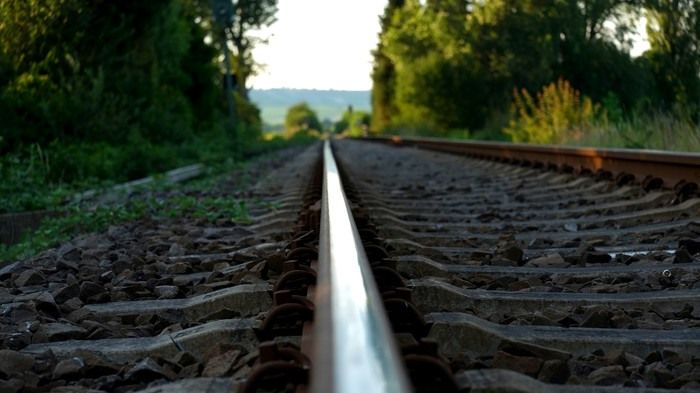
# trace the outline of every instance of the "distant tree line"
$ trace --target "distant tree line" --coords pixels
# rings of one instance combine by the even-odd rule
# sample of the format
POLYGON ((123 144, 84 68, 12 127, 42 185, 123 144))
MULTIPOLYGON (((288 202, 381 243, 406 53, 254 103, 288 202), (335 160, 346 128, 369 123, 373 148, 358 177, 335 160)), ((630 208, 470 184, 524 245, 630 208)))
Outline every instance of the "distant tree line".
MULTIPOLYGON (((248 102, 245 81, 253 69, 251 50, 255 42, 248 37, 249 30, 273 22, 277 0, 236 0, 234 24, 225 30, 215 22, 211 0, 2 0, 0 6, 0 154, 18 151, 29 145, 47 146, 89 144, 94 148, 104 145, 129 147, 182 143, 211 132, 230 133, 222 128, 225 105, 222 84, 224 68, 220 59, 224 43, 234 49, 232 62, 240 83, 236 97, 239 126, 247 138, 255 138, 261 127, 259 111, 248 102)), ((124 162, 130 161, 130 154, 125 154, 124 162)))
POLYGON ((381 19, 380 41, 374 53, 372 104, 372 128, 378 132, 403 127, 425 127, 435 130, 468 128, 480 129, 509 111, 515 91, 536 92, 557 80, 566 80, 575 89, 607 109, 608 115, 619 116, 648 110, 681 111, 697 123, 700 119, 700 2, 695 0, 397 0, 390 0, 381 19), (645 19, 651 48, 639 57, 633 58, 630 54, 638 24, 645 19))
POLYGON ((298 136, 320 136, 320 132, 332 132, 339 135, 350 136, 367 136, 371 120, 371 114, 360 110, 354 110, 353 106, 349 105, 338 120, 334 122, 328 120, 320 121, 316 112, 307 102, 303 101, 288 108, 284 125, 284 137, 291 138, 298 136))

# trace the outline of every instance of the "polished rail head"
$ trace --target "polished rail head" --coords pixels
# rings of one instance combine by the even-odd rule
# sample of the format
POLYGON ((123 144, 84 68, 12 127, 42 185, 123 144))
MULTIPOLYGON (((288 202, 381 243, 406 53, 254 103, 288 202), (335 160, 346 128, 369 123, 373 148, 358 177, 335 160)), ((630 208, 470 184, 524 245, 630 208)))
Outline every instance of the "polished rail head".
POLYGON ((316 393, 367 393, 412 392, 386 315, 381 297, 374 281, 370 267, 342 187, 340 176, 329 141, 325 141, 323 150, 324 162, 324 179, 319 256, 319 269, 315 300, 316 308, 314 322, 314 355, 310 389, 316 393))

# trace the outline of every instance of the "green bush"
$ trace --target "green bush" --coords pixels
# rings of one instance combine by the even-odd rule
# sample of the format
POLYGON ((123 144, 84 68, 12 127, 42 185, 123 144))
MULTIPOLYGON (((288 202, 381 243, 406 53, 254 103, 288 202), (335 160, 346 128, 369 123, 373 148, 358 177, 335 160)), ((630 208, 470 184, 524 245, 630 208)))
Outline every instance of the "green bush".
POLYGON ((583 96, 566 81, 562 79, 547 86, 533 98, 527 90, 514 91, 514 98, 512 110, 512 118, 508 126, 504 131, 511 136, 514 142, 543 143, 563 143, 574 140, 580 140, 592 127, 602 112, 599 105, 594 104, 590 98, 583 96))
POLYGON ((334 124, 333 131, 336 133, 343 133, 348 136, 352 136, 356 137, 365 135, 369 132, 369 128, 371 123, 371 114, 363 111, 356 111, 350 108, 344 112, 340 120, 334 124))
POLYGON ((295 134, 300 133, 311 135, 314 131, 317 132, 323 131, 323 128, 315 111, 305 102, 301 102, 289 108, 285 118, 285 136, 289 138, 293 137, 295 134))

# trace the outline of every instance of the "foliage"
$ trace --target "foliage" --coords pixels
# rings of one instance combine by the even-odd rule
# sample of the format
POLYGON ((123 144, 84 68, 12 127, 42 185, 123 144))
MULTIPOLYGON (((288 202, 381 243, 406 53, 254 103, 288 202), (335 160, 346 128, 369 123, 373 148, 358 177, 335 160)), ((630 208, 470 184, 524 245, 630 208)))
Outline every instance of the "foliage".
POLYGON ((237 129, 236 131, 238 150, 242 149, 245 151, 251 148, 259 141, 262 135, 262 122, 260 110, 258 107, 236 92, 235 96, 237 121, 237 129))
POLYGON ((251 30, 258 30, 263 27, 271 25, 276 19, 277 5, 277 0, 237 0, 235 6, 235 16, 233 24, 230 29, 230 38, 237 51, 235 72, 238 78, 238 91, 241 96, 247 98, 247 89, 246 82, 248 78, 254 71, 255 64, 251 53, 254 46, 258 43, 256 39, 252 38, 249 34, 251 30))
POLYGON ((311 109, 308 104, 304 102, 297 103, 288 109, 285 119, 285 136, 290 137, 298 133, 307 133, 311 131, 322 131, 323 128, 314 110, 311 109))
MULTIPOLYGON (((242 95, 235 96, 238 120, 234 129, 223 121, 224 98, 220 83, 219 49, 205 39, 214 33, 209 0, 160 0, 148 2, 129 0, 114 2, 83 0, 9 0, 0 2, 0 116, 0 173, 4 179, 0 185, 1 211, 27 210, 54 205, 76 190, 143 177, 197 161, 215 165, 244 155, 260 140, 262 127, 259 110, 242 95)), ((246 0, 246 24, 259 17, 267 23, 271 22, 270 0, 246 0), (258 15, 258 6, 267 7, 266 16, 258 15)))
POLYGON ((413 133, 431 130, 434 135, 444 135, 450 129, 493 130, 493 137, 499 137, 497 129, 491 129, 490 120, 508 112, 513 89, 537 91, 560 79, 567 80, 577 90, 595 102, 602 102, 615 121, 622 121, 635 112, 658 108, 687 111, 694 122, 700 122, 700 3, 694 0, 582 0, 578 1, 530 0, 511 1, 501 0, 470 1, 466 0, 390 1, 382 18, 379 44, 374 52, 373 87, 373 129, 380 132, 400 130, 413 133), (651 49, 641 57, 633 58, 630 53, 637 26, 643 16, 647 16, 651 49))
MULTIPOLYGON (((182 145, 220 125, 225 101, 221 87, 221 73, 218 62, 219 49, 204 39, 216 33, 210 19, 209 0, 162 0, 147 2, 132 0, 113 2, 82 0, 69 1, 7 0, 0 3, 0 84, 0 114, 3 119, 1 153, 17 152, 34 143, 46 148, 53 143, 62 145, 103 144, 128 148, 137 142, 146 148, 167 144, 182 145)), ((273 22, 276 9, 272 0, 241 0, 238 9, 245 30, 239 32, 239 39, 247 40, 249 27, 273 22)), ((244 146, 259 137, 262 126, 258 109, 248 102, 244 91, 236 100, 242 136, 238 142, 244 146)))
POLYGON ((601 112, 599 106, 593 104, 590 98, 583 96, 577 91, 565 80, 560 80, 547 86, 533 98, 525 88, 520 91, 514 91, 513 118, 505 131, 516 142, 543 143, 563 143, 567 141, 580 140, 586 131, 591 128, 601 112))
POLYGON ((205 111, 202 106, 214 102, 219 90, 216 86, 214 52, 203 43, 205 32, 191 20, 189 2, 172 0, 145 2, 133 0, 119 2, 8 0, 0 3, 0 57, 4 58, 9 70, 4 84, 0 86, 0 101, 6 120, 3 130, 9 148, 31 143, 40 143, 43 147, 55 140, 77 140, 115 144, 126 143, 136 134, 154 143, 184 141, 201 125, 208 125, 214 116, 211 109, 205 111))
POLYGON ((389 0, 380 21, 382 31, 377 49, 373 51, 374 61, 372 73, 373 88, 372 89, 372 129, 379 131, 388 129, 396 112, 393 101, 395 81, 395 69, 394 64, 391 60, 385 53, 385 45, 382 41, 382 36, 390 29, 392 21, 393 15, 396 11, 402 8, 405 2, 404 0, 389 0))
POLYGON ((696 121, 700 121, 700 5, 697 0, 652 0, 648 15, 650 20, 647 30, 650 38, 651 49, 646 55, 653 70, 661 101, 667 110, 675 105, 692 106, 696 113, 696 121))
POLYGON ((371 116, 368 112, 360 111, 356 111, 350 106, 343 114, 340 120, 334 124, 333 129, 334 133, 342 133, 348 136, 365 136, 368 132, 369 126, 371 123, 371 116))
MULTIPOLYGON (((81 190, 98 188, 186 165, 199 162, 219 172, 229 169, 236 160, 234 156, 234 142, 222 127, 213 129, 194 137, 186 144, 155 144, 142 140, 135 140, 129 145, 112 145, 105 143, 81 143, 67 144, 53 143, 45 148, 35 145, 21 151, 0 156, 0 176, 3 180, 0 184, 0 213, 24 211, 61 206, 81 190)), ((260 141, 249 146, 244 152, 245 157, 280 148, 285 146, 260 141)))
POLYGON ((400 8, 393 11, 391 22, 381 37, 382 53, 393 65, 393 85, 382 86, 384 94, 391 94, 388 110, 378 106, 375 99, 373 111, 393 114, 389 127, 406 126, 445 129, 477 125, 480 108, 475 101, 484 87, 479 74, 479 67, 468 55, 470 50, 466 40, 466 26, 460 22, 466 15, 466 8, 457 13, 449 12, 438 6, 423 7, 417 0, 409 0, 400 8))
MULTIPOLYGON (((129 149, 103 144, 66 145, 54 144, 45 149, 35 145, 31 146, 26 153, 12 153, 0 157, 0 176, 3 180, 0 184, 0 213, 62 208, 73 199, 76 194, 86 189, 100 189, 133 178, 126 175, 133 171, 140 173, 146 168, 150 173, 163 171, 195 162, 204 163, 210 172, 215 174, 227 172, 236 167, 238 160, 234 160, 234 149, 233 142, 223 130, 209 132, 195 138, 185 145, 141 145, 137 142, 129 149), (76 173, 80 176, 78 180, 68 181, 67 173, 76 173), (138 161, 133 160, 139 155, 130 149, 135 149, 143 151, 138 161), (99 178, 111 179, 105 181, 99 178)), ((249 146, 244 152, 244 159, 290 146, 309 144, 315 139, 298 133, 292 139, 278 138, 258 142, 249 146)))

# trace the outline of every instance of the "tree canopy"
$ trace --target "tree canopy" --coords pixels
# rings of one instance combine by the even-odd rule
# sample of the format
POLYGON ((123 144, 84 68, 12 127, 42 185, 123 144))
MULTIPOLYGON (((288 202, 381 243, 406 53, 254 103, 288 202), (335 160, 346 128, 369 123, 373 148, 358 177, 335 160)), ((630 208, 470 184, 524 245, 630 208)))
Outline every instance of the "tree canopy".
MULTIPOLYGON (((19 143, 47 143, 56 139, 73 138, 119 142, 136 132, 151 140, 179 140, 210 125, 220 109, 222 97, 217 25, 213 23, 210 0, 164 0, 146 1, 134 0, 110 1, 8 0, 0 2, 0 109, 4 122, 2 131, 5 147, 19 143)), ((240 72, 243 86, 252 66, 250 29, 272 23, 276 9, 276 0, 238 0, 234 6, 236 14, 229 38, 237 49, 234 58, 246 68, 240 72)))
POLYGON ((247 98, 247 87, 246 82, 248 78, 253 72, 255 64, 251 52, 257 42, 256 39, 250 36, 250 30, 257 29, 272 24, 276 20, 277 4, 277 0, 238 0, 236 4, 234 22, 231 28, 230 33, 231 40, 237 51, 236 72, 238 76, 238 89, 240 94, 247 98))
MULTIPOLYGON (((212 2, 208 0, 119 0, 2 0, 0 4, 0 119, 0 153, 19 150, 28 145, 84 144, 137 147, 152 144, 181 144, 224 127, 222 121, 225 97, 222 87, 221 41, 222 29, 213 20, 212 2)), ((245 64, 242 81, 249 75, 252 62, 250 29, 273 22, 277 0, 238 0, 231 6, 237 13, 226 39, 227 44, 241 40, 245 45, 234 45, 234 63, 245 64)), ((248 101, 244 90, 235 98, 241 131, 248 139, 254 139, 262 132, 259 111, 248 101)))
POLYGON ((371 116, 368 112, 354 110, 352 106, 349 106, 347 110, 342 115, 340 120, 333 125, 333 131, 336 133, 343 133, 349 136, 366 136, 371 122, 371 116))
POLYGON ((442 130, 463 128, 478 129, 509 110, 514 90, 524 89, 533 92, 561 79, 570 82, 573 88, 597 102, 614 103, 625 112, 655 108, 669 110, 680 106, 697 114, 700 109, 700 17, 700 3, 696 0, 521 0, 516 2, 503 0, 405 0, 389 2, 381 19, 382 29, 378 46, 374 52, 372 129, 379 131, 403 128, 442 130), (630 54, 638 25, 644 15, 647 19, 651 49, 638 58, 630 54))
POLYGON ((315 111, 305 102, 301 102, 294 105, 288 109, 285 119, 285 133, 288 137, 300 132, 305 133, 311 131, 322 131, 323 128, 315 111))

